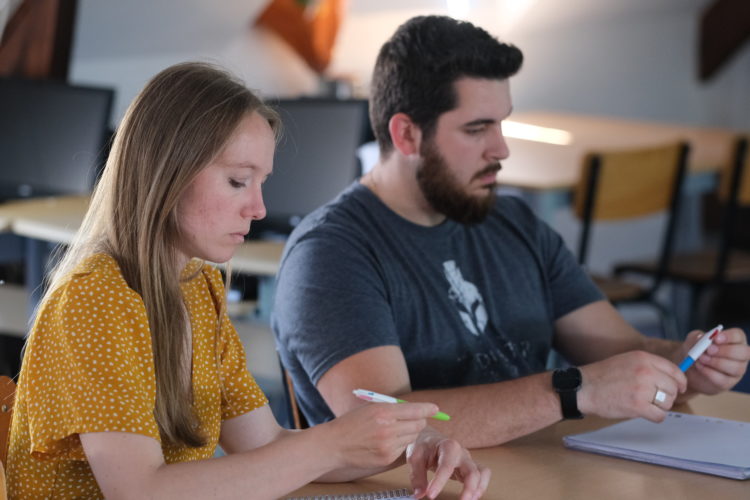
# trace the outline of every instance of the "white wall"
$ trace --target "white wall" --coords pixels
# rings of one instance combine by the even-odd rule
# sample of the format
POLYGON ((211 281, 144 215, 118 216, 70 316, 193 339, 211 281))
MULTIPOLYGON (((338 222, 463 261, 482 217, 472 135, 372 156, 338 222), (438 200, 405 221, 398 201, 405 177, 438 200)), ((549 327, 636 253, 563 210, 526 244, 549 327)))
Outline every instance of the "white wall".
MULTIPOLYGON (((524 110, 541 109, 613 115, 750 129, 750 102, 746 96, 750 83, 750 47, 746 46, 708 85, 697 82, 697 26, 699 13, 708 0, 472 0, 466 17, 500 38, 518 45, 526 53, 523 71, 512 81, 516 108, 524 110)), ((118 93, 113 122, 118 121, 126 106, 150 76, 172 63, 194 59, 218 61, 243 77, 251 87, 270 97, 317 93, 320 81, 301 60, 272 34, 249 28, 266 0, 127 0, 80 0, 72 60, 71 79, 75 82, 116 86, 118 93)), ((440 0, 350 0, 328 75, 349 77, 361 93, 365 93, 377 51, 399 24, 415 14, 449 14, 456 3, 440 0)))
MULTIPOLYGON (((517 105, 522 108, 551 109, 708 125, 725 126, 750 129, 750 46, 748 46, 708 83, 698 82, 697 26, 699 9, 682 7, 646 13, 636 11, 597 19, 583 19, 533 30, 520 30, 515 41, 526 53, 525 65, 514 86, 517 105)), ((685 4, 706 3, 686 1, 685 4)))

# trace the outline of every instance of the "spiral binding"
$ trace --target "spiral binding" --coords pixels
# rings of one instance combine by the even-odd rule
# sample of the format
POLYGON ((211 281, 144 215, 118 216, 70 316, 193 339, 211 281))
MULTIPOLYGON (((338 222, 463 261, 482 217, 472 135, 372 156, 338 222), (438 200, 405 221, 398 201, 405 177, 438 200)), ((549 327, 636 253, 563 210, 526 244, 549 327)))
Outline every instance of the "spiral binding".
POLYGON ((356 494, 336 495, 310 496, 289 498, 286 500, 384 500, 408 497, 410 498, 410 492, 406 489, 395 489, 393 490, 356 494))

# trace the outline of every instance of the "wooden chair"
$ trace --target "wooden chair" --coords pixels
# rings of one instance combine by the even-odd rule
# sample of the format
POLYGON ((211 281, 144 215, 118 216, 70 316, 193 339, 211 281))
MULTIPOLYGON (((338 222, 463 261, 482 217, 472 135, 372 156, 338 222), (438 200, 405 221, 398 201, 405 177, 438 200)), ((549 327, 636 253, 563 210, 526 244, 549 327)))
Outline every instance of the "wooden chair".
POLYGON ((592 279, 614 305, 629 303, 643 303, 654 307, 658 313, 666 337, 677 338, 678 334, 675 317, 672 309, 656 300, 656 295, 671 257, 681 189, 685 175, 689 146, 683 142, 656 147, 625 151, 589 153, 585 158, 583 172, 574 192, 574 211, 581 220, 582 228, 578 252, 579 262, 585 266, 594 222, 630 219, 666 211, 667 215, 666 228, 662 237, 658 263, 653 278, 648 286, 624 280, 615 276, 600 276, 592 275, 592 279))
POLYGON ((284 388, 287 404, 287 409, 289 416, 290 423, 292 423, 295 429, 305 429, 309 427, 309 425, 296 400, 293 381, 290 375, 279 358, 279 363, 284 383, 284 388))
POLYGON ((13 407, 15 396, 15 384, 12 379, 6 376, 0 376, 0 500, 6 500, 6 494, 5 477, 4 472, 6 465, 8 442, 13 407))
MULTIPOLYGON (((731 160, 721 174, 718 196, 723 207, 718 242, 715 247, 692 252, 675 254, 663 274, 666 279, 689 285, 691 290, 689 328, 705 328, 709 307, 706 300, 709 291, 718 292, 724 284, 750 283, 750 253, 733 248, 733 240, 740 231, 748 232, 750 228, 738 228, 736 223, 739 207, 750 207, 750 154, 748 154, 748 137, 740 137, 736 142, 731 160)), ((652 261, 625 262, 616 266, 614 271, 619 275, 630 273, 653 276, 659 271, 659 264, 652 261)))

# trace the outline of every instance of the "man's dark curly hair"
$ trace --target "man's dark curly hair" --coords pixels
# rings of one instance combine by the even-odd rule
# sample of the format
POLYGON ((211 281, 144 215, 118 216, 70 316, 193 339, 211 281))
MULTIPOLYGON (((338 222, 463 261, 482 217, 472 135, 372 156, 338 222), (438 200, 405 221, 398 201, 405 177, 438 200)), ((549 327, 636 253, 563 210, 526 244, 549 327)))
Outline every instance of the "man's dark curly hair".
POLYGON ((372 126, 382 154, 387 155, 392 151, 393 145, 388 128, 389 118, 398 113, 405 113, 421 130, 426 139, 432 138, 439 115, 458 106, 454 82, 463 77, 470 77, 503 80, 515 74, 520 68, 523 57, 521 51, 514 46, 500 42, 483 29, 472 24, 444 16, 418 16, 401 25, 389 40, 382 47, 377 58, 373 74, 370 103, 370 115, 372 126))

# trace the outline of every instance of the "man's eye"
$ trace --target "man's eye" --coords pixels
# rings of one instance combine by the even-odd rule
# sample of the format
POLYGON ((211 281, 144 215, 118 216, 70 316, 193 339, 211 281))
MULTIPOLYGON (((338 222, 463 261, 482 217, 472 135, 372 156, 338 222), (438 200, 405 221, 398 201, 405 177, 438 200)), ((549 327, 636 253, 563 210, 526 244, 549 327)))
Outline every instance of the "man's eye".
POLYGON ((234 188, 242 188, 246 186, 246 184, 233 179, 229 179, 229 184, 234 188))
POLYGON ((477 127, 475 128, 470 128, 466 129, 466 132, 471 135, 475 135, 480 133, 484 131, 485 127, 477 127))

